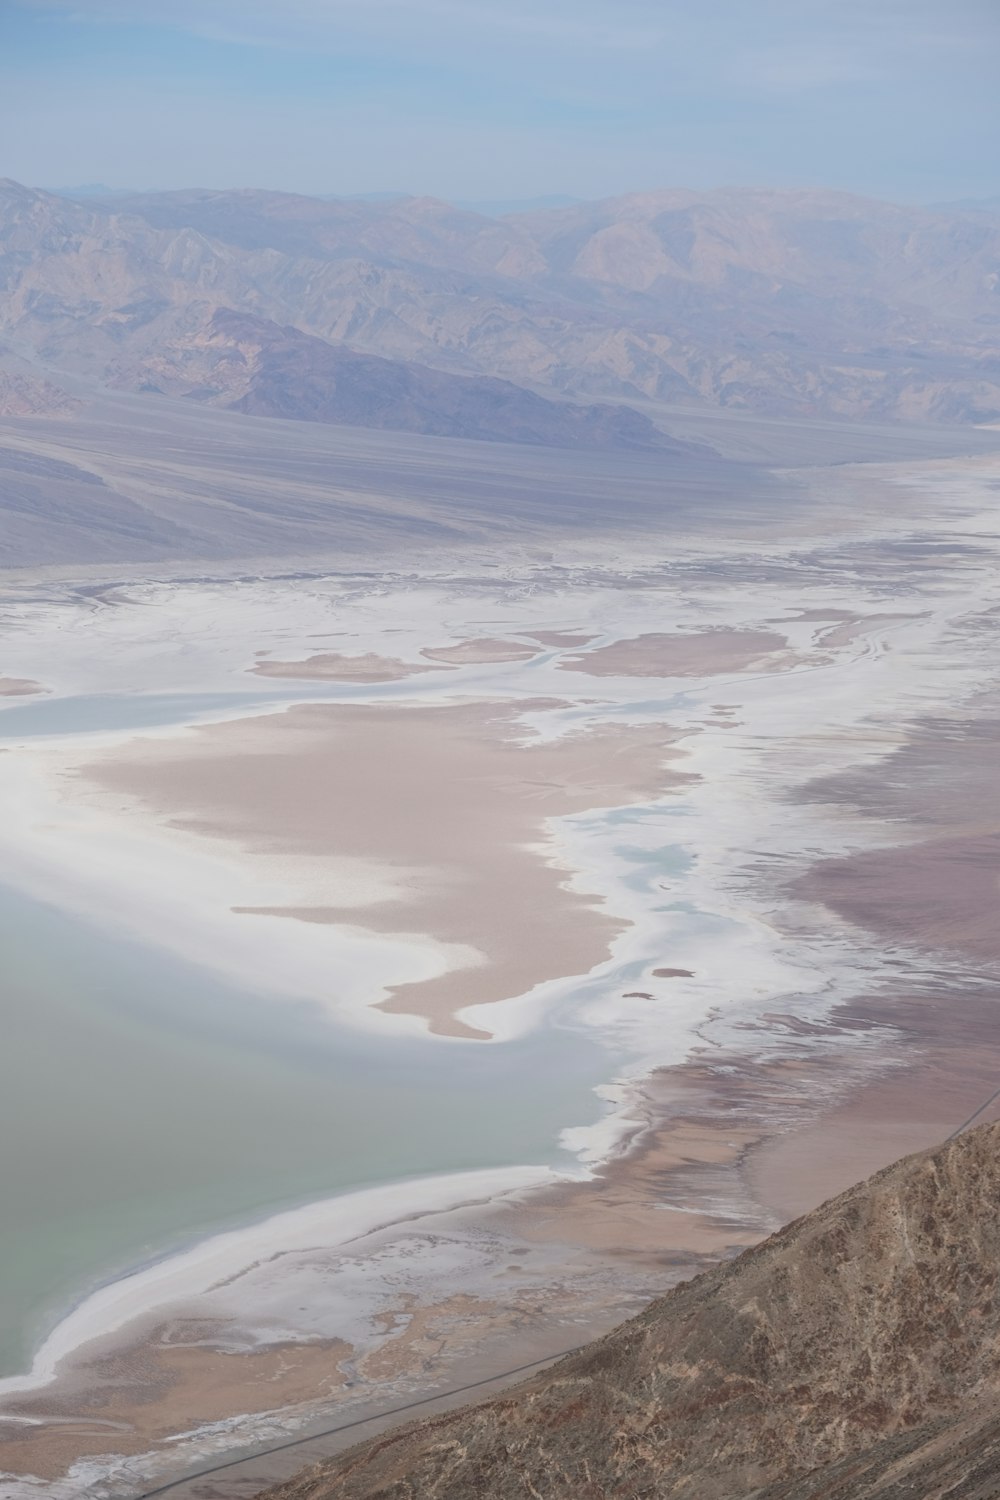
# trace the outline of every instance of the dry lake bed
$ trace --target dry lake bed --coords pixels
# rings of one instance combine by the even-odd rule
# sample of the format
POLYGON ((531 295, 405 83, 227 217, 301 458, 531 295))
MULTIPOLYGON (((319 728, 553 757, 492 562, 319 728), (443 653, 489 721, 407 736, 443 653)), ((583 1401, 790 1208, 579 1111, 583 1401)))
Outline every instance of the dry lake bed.
MULTIPOLYGON (((877 1165, 938 1139, 981 1105, 1000 1075, 995 1029, 1000 592, 999 459, 980 455, 797 471, 747 535, 687 509, 653 538, 549 540, 512 551, 424 547, 417 564, 170 571, 124 565, 97 578, 11 574, 0 593, 0 913, 8 1026, 0 1066, 0 1467, 9 1496, 132 1496, 194 1468, 560 1352, 615 1322, 676 1279, 743 1246, 877 1165)), ((231 1492, 272 1474, 251 1457, 231 1492)))

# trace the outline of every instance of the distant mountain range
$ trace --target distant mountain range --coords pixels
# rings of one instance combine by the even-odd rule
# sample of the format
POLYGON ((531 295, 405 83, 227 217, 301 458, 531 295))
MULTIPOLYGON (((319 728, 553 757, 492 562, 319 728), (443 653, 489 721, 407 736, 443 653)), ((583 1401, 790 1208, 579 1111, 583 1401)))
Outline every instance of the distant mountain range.
POLYGON ((0 338, 38 365, 130 390, 159 388, 204 401, 320 420, 460 435, 604 447, 656 444, 656 403, 708 404, 769 412, 921 421, 1000 420, 1000 219, 980 210, 901 207, 829 192, 665 191, 494 217, 427 198, 324 199, 253 190, 61 196, 3 182, 0 193, 0 338), (620 408, 640 403, 648 416, 620 408))
MULTIPOLYGON (((585 200, 566 195, 550 195, 523 199, 501 199, 455 200, 454 205, 458 209, 492 217, 501 217, 518 213, 534 212, 576 205, 585 200)), ((324 201, 373 202, 397 201, 414 196, 401 191, 355 194, 322 194, 324 201)), ((95 190, 89 188, 75 194, 72 190, 62 190, 65 196, 92 196, 95 190)), ((111 194, 112 190, 105 189, 104 196, 111 194)))
POLYGON ((964 212, 983 213, 993 215, 1000 215, 1000 195, 990 197, 955 200, 934 206, 940 211, 947 212, 964 212))

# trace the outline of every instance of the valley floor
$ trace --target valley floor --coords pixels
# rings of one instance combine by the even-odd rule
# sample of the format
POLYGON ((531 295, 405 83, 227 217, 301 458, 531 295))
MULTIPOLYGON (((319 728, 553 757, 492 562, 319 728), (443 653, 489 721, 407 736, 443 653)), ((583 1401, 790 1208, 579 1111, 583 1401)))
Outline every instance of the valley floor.
POLYGON ((996 744, 1000 736, 998 459, 989 456, 799 471, 745 537, 685 514, 666 537, 545 546, 492 567, 454 551, 407 568, 157 578, 136 568, 106 581, 11 577, 2 593, 0 922, 13 955, 13 1026, 0 1089, 9 1221, 0 1288, 0 1466, 12 1495, 125 1497, 246 1451, 210 1493, 249 1494, 346 1438, 261 1460, 255 1450, 556 1354, 610 1327, 668 1285, 748 1244, 901 1153, 934 1143, 981 1107, 999 1083, 996 744))

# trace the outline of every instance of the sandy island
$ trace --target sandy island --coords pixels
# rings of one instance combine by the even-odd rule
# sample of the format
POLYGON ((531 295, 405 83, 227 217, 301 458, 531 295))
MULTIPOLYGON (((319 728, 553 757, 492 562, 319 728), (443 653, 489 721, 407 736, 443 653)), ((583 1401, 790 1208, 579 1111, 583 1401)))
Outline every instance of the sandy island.
POLYGON ((481 665, 527 661, 540 654, 539 649, 523 642, 489 638, 463 641, 446 647, 423 648, 420 653, 430 661, 456 665, 481 665))
POLYGON ((342 682, 372 683, 401 681, 411 676, 445 669, 425 664, 411 663, 369 652, 354 655, 330 652, 316 654, 300 661, 260 659, 252 669, 253 674, 270 678, 342 682))
POLYGON ((561 661, 560 669, 595 676, 672 677, 684 676, 705 676, 749 670, 766 663, 772 669, 791 663, 785 654, 788 643, 784 636, 771 631, 717 628, 713 630, 688 633, 649 633, 593 649, 561 661))
POLYGON ((425 934, 473 952, 473 964, 429 980, 393 985, 385 1010, 424 1017, 433 1031, 454 1036, 489 1036, 457 1018, 464 1007, 518 997, 544 981, 587 972, 608 956, 610 942, 627 924, 601 911, 597 899, 567 888, 571 873, 549 844, 546 820, 575 812, 654 800, 683 778, 664 764, 679 753, 666 726, 607 726, 547 742, 527 738, 520 715, 545 704, 530 703, 399 708, 389 705, 306 705, 275 714, 198 728, 167 740, 136 740, 120 751, 82 767, 80 775, 193 835, 225 840, 278 859, 292 854, 362 861, 382 867, 391 883, 377 900, 369 888, 343 892, 349 899, 290 907, 239 908, 248 921, 261 919, 344 924, 381 933, 425 934))

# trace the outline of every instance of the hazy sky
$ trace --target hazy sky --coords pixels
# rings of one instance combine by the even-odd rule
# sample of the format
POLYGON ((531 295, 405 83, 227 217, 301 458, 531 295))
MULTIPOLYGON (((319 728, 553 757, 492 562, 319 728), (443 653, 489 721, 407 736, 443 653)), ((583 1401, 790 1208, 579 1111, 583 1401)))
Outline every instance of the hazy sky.
POLYGON ((738 184, 824 185, 913 201, 1000 194, 1000 0, 0 0, 0 173, 43 187, 101 181, 125 187, 264 186, 307 192, 345 193, 395 189, 468 199, 565 193, 590 198, 645 187, 738 184))

